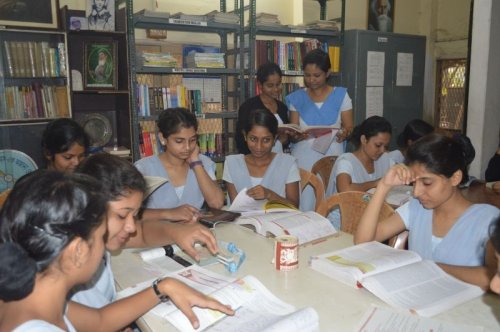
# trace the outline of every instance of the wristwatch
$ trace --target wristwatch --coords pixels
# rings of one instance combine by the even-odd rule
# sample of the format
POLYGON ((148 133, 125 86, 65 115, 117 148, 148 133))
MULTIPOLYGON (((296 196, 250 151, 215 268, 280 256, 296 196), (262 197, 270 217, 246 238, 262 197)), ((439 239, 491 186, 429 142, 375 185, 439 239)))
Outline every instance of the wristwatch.
POLYGON ((202 161, 200 160, 196 160, 198 161, 194 161, 189 163, 189 167, 192 169, 198 165, 203 165, 202 161))
POLYGON ((166 295, 161 293, 158 287, 158 284, 163 280, 159 278, 153 282, 151 287, 152 287, 156 295, 160 301, 160 302, 164 303, 169 301, 169 297, 166 295))

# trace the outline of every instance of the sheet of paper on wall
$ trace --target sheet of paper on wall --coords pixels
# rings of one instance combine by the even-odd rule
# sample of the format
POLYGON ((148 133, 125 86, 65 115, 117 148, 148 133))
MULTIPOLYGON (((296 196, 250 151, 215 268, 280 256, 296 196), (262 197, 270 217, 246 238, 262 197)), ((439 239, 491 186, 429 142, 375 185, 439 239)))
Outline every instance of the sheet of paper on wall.
POLYGON ((367 51, 367 79, 366 86, 384 86, 385 54, 384 52, 367 51))
POLYGON ((397 55, 397 67, 396 86, 412 86, 413 66, 413 53, 403 53, 399 52, 397 55))
POLYGON ((357 332, 394 331, 429 331, 452 332, 480 332, 485 330, 482 327, 478 326, 465 325, 441 321, 436 319, 426 318, 406 313, 401 313, 391 310, 374 306, 372 305, 365 313, 363 317, 352 331, 357 332))
POLYGON ((383 87, 366 87, 366 118, 377 115, 378 116, 383 116, 383 87))

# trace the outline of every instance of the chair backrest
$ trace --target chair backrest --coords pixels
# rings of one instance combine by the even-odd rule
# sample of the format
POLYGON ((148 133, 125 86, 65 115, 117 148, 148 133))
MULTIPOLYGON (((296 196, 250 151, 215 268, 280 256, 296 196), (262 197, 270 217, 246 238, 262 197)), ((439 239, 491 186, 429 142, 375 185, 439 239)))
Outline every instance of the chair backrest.
POLYGON ((301 168, 300 169, 300 190, 302 193, 306 186, 310 185, 314 190, 316 201, 315 210, 317 210, 320 204, 324 199, 325 191, 324 186, 321 180, 314 174, 301 168))
POLYGON ((0 194, 0 209, 3 206, 11 190, 12 189, 8 189, 6 190, 1 193, 0 194))
POLYGON ((315 174, 320 176, 323 182, 325 189, 327 185, 328 185, 330 176, 333 168, 333 166, 337 158, 337 156, 327 156, 322 158, 315 162, 311 170, 311 173, 315 174))

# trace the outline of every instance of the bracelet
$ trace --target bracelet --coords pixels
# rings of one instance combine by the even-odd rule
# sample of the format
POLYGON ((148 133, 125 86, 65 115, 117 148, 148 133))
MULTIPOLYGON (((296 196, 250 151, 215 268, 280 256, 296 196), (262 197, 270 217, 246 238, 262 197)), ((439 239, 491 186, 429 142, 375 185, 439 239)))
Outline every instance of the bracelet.
POLYGON ((203 165, 202 161, 200 160, 196 160, 198 161, 194 161, 189 163, 189 167, 192 169, 198 165, 203 165))
POLYGON ((158 278, 153 282, 151 287, 152 287, 155 293, 158 298, 162 303, 167 302, 169 301, 169 297, 166 295, 162 294, 158 288, 158 283, 162 281, 162 279, 158 278))

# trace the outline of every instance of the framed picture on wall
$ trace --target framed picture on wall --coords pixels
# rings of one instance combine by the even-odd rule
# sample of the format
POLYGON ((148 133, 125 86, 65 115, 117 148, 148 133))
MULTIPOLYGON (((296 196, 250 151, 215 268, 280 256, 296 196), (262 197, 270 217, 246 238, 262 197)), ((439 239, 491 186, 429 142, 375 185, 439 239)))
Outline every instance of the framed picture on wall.
POLYGON ((115 0, 87 0, 86 12, 86 16, 88 21, 88 30, 109 31, 115 31, 115 0))
POLYGON ((393 32, 394 14, 394 4, 395 0, 368 0, 368 30, 374 30, 384 32, 393 32))
POLYGON ((113 41, 114 42, 86 42, 84 49, 84 90, 107 89, 117 89, 117 48, 117 43, 113 41))
POLYGON ((6 26, 19 27, 48 28, 52 28, 56 29, 58 26, 57 16, 58 16, 57 0, 0 0, 0 25, 6 26))

